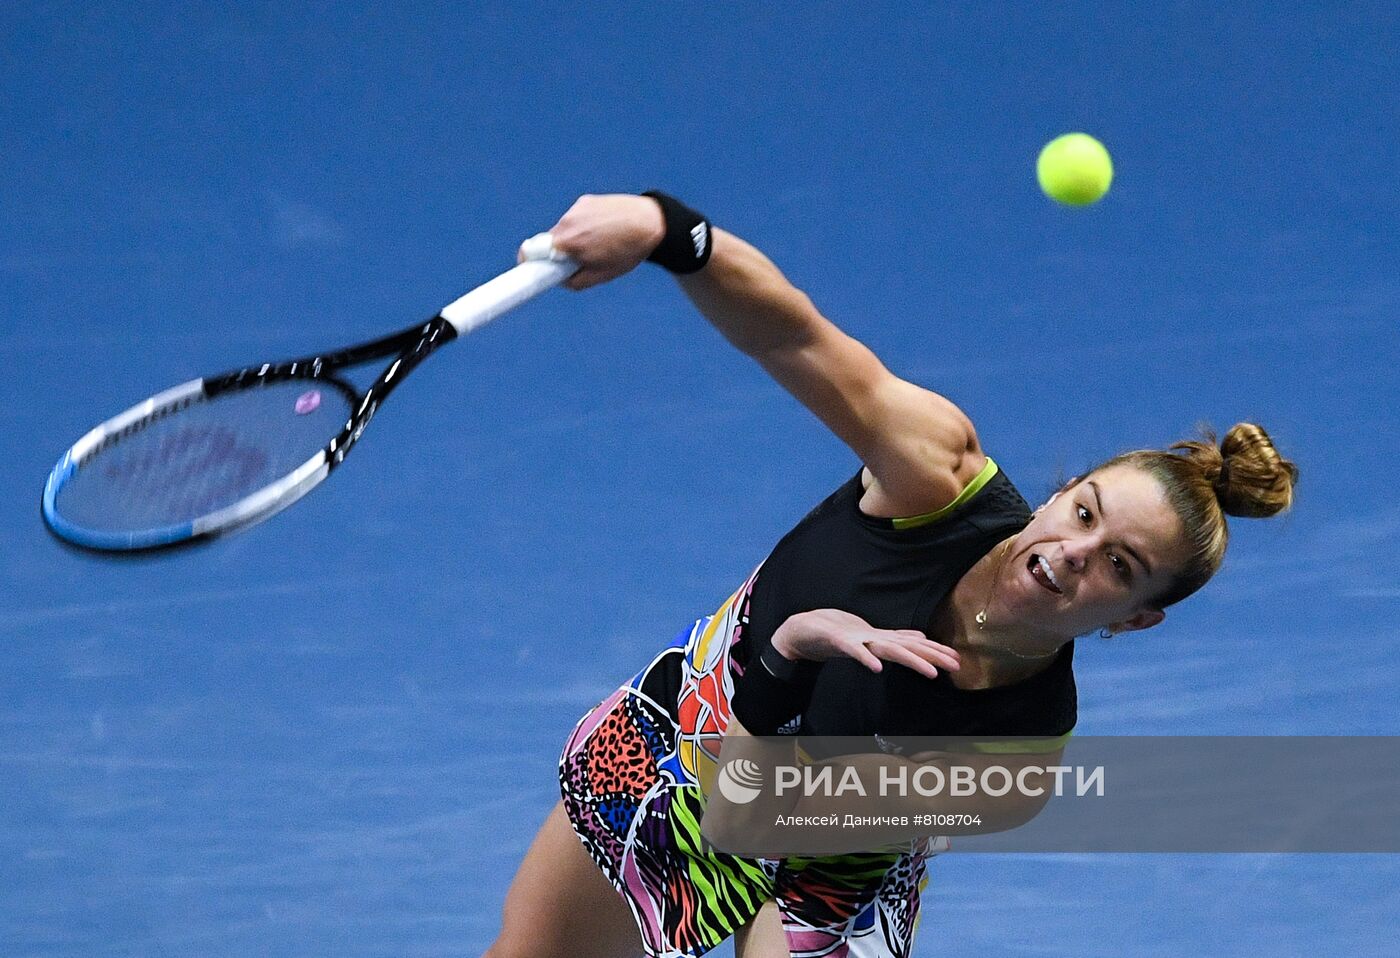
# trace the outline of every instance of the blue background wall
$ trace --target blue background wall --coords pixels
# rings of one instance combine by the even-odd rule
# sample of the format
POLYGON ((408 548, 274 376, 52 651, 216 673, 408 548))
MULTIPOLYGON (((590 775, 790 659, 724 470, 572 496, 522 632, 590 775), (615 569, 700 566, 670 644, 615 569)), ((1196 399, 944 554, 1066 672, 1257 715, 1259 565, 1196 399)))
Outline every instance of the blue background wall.
MULTIPOLYGON (((492 940, 506 883, 556 794, 552 764, 571 723, 687 621, 716 607, 794 521, 856 467, 854 457, 692 312, 663 273, 650 269, 588 294, 554 293, 437 357, 383 411, 344 471, 291 513, 201 551, 139 562, 105 562, 59 550, 38 522, 38 489, 61 450, 96 421, 163 386, 234 365, 356 341, 420 318, 510 263, 518 240, 550 225, 578 193, 664 186, 763 248, 831 315, 903 374, 950 396, 971 414, 986 446, 1031 497, 1047 494, 1055 476, 1126 448, 1171 442, 1200 421, 1260 420, 1304 470, 1297 511, 1282 521, 1240 524, 1222 576, 1150 634, 1081 645, 1083 734, 1398 734, 1396 414, 1400 18, 1391 3, 1189 3, 708 4, 675 11, 654 3, 343 6, 9 3, 0 17, 0 428, 0 953, 43 956, 472 954, 492 940), (1060 209, 1037 192, 1032 163, 1043 142, 1072 128, 1092 132, 1111 148, 1119 171, 1109 198, 1090 210, 1060 209)), ((934 864, 919 955, 1385 954, 1400 913, 1400 866, 1380 856, 947 856, 934 864)))

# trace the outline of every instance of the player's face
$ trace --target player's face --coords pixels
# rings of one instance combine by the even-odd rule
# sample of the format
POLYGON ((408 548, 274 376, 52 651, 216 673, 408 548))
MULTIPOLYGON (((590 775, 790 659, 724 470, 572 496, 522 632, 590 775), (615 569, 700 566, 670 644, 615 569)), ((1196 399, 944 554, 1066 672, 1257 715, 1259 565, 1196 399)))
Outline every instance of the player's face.
POLYGON ((1010 548, 996 588, 996 603, 1008 618, 1066 638, 1108 627, 1117 632, 1150 627, 1163 617, 1151 603, 1166 590, 1185 560, 1182 525, 1158 482, 1145 472, 1129 466, 1116 466, 1079 478, 1044 505, 1010 548))

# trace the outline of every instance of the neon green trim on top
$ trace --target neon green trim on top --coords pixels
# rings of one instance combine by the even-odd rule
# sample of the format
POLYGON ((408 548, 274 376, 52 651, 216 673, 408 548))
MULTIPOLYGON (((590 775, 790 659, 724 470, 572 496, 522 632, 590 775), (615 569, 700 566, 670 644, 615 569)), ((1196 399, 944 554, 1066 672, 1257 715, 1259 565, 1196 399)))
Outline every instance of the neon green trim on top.
POLYGON ((952 502, 935 511, 912 517, 894 518, 890 520, 894 529, 909 529, 937 522, 948 515, 975 496, 997 473, 999 467, 989 456, 984 466, 952 502))
POLYGON ((988 754, 1043 754, 1061 750, 1066 746, 1075 732, 1072 730, 1059 736, 1036 739, 1011 739, 1000 741, 995 740, 972 743, 972 750, 977 753, 988 754))
MULTIPOLYGON (((961 747, 949 749, 949 754, 1018 755, 1049 754, 1063 750, 1067 746, 1076 731, 1072 730, 1057 736, 1026 738, 1013 738, 976 741, 967 741, 965 736, 956 744, 961 747)), ((796 749, 796 757, 801 765, 814 765, 814 759, 800 744, 796 749)))

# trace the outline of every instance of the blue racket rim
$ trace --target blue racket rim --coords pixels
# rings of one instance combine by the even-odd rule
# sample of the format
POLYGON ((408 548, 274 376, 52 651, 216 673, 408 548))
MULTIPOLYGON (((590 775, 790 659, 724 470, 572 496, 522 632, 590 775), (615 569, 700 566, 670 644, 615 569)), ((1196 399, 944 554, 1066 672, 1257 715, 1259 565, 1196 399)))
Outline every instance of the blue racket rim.
MULTIPOLYGON (((188 520, 139 528, 103 529, 72 520, 58 506, 60 492, 79 473, 83 463, 128 433, 231 389, 225 376, 214 380, 195 380, 173 387, 132 407, 92 429, 64 453, 47 478, 41 499, 41 515, 49 531, 64 543, 97 552, 115 553, 157 550, 222 534, 265 518, 294 503, 324 479, 329 470, 327 450, 323 448, 288 473, 234 501, 188 520)), ((287 377, 330 385, 350 399, 355 393, 349 385, 332 377, 287 377)), ((263 380, 249 380, 248 388, 256 388, 263 380)))

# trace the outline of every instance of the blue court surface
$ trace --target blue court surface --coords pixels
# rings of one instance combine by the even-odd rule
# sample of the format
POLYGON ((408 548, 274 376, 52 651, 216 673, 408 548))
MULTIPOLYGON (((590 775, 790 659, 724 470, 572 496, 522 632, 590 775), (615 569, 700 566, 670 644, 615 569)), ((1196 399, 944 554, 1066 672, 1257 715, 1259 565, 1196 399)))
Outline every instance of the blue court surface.
MULTIPOLYGON (((0 422, 0 562, 0 956, 437 956, 478 954, 493 939, 507 882, 556 795, 555 757, 573 722, 687 622, 718 607, 787 528, 857 468, 854 456, 703 322, 655 267, 583 295, 556 291, 432 358, 386 405, 343 470, 299 506, 260 527, 202 549, 140 561, 106 561, 60 549, 39 522, 39 488, 62 450, 95 422, 163 387, 228 367, 351 343, 413 322, 512 263, 518 241, 549 226, 579 193, 666 188, 765 250, 823 309, 902 374, 949 396, 971 414, 986 448, 1032 498, 1095 459, 1187 435, 1197 421, 1259 420, 1303 470, 1296 511, 1281 520, 1237 523, 1225 571, 1151 633, 1079 644, 1080 734, 1400 735, 1400 589, 1396 585, 1400 282, 1400 17, 1391 3, 1187 3, 581 4, 238 5, 9 2, 0 14, 0 422), (1118 177, 1103 203, 1072 211, 1041 196, 1032 169, 1040 145, 1066 130, 1090 131, 1113 151, 1118 177)), ((934 862, 916 955, 1392 955, 1400 918, 1400 860, 1384 855, 949 855, 934 862)))

